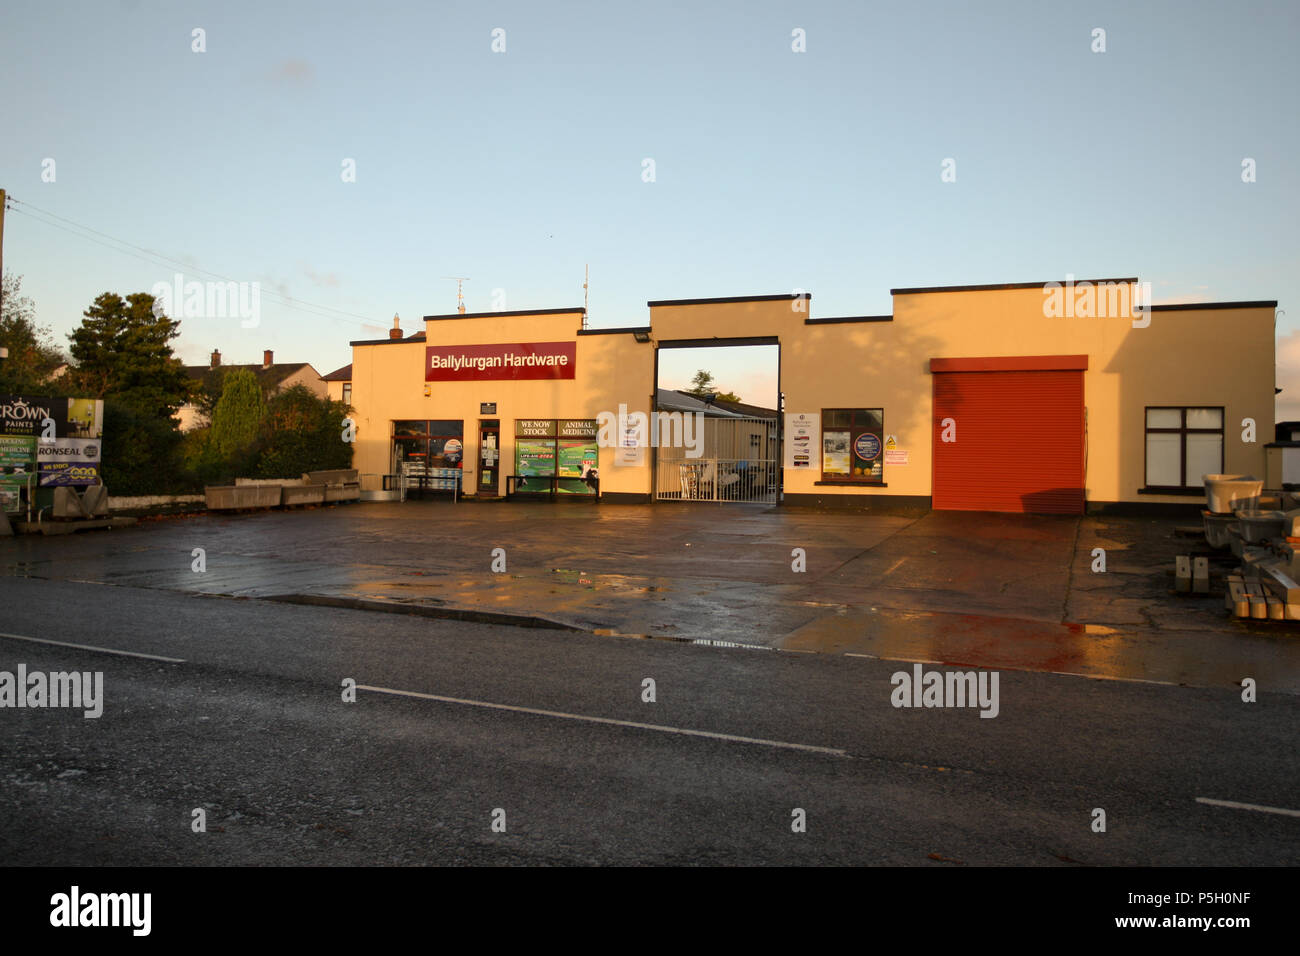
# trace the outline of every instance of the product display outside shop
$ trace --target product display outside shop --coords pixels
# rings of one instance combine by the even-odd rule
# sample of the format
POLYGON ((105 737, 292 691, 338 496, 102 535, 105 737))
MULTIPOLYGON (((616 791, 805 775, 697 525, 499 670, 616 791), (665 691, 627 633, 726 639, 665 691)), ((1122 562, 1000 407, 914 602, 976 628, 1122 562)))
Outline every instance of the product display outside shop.
POLYGON ((67 398, 21 395, 0 395, 0 499, 6 512, 22 510, 22 497, 25 490, 58 486, 88 486, 101 484, 100 472, 103 400, 87 398, 67 398))
POLYGON ((20 497, 23 489, 27 487, 31 476, 35 471, 35 452, 36 438, 18 435, 0 435, 0 504, 6 512, 15 512, 20 510, 20 497))

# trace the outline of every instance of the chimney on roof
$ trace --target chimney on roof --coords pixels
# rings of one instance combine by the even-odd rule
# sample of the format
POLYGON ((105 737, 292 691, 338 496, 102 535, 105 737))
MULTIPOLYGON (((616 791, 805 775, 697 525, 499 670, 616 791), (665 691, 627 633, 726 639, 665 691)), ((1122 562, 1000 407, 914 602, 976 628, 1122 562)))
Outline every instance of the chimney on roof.
POLYGON ((273 351, 268 349, 269 350, 264 350, 263 368, 265 369, 270 367, 273 363, 273 351))
POLYGON ((400 320, 398 314, 395 313, 393 321, 393 326, 389 333, 390 340, 397 340, 403 338, 403 334, 400 325, 400 320))
POLYGON ((221 362, 221 353, 215 348, 211 354, 211 362, 210 367, 214 369, 220 366, 221 362))

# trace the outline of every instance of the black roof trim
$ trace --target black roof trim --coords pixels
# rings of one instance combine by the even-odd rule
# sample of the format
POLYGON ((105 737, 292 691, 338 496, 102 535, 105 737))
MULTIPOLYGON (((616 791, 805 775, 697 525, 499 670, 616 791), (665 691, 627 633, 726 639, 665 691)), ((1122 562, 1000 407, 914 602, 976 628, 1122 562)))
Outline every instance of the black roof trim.
MULTIPOLYGON (((890 290, 891 295, 945 292, 991 291, 1043 288, 1053 283, 1064 287, 1066 279, 1051 279, 1041 282, 1031 282, 996 284, 944 286, 905 288, 895 288, 890 290)), ((1104 283, 1136 283, 1140 280, 1136 277, 1125 277, 1123 278, 1091 279, 1078 279, 1072 280, 1075 286, 1086 282, 1094 285, 1104 283)))
POLYGON ((804 293, 796 294, 760 295, 725 297, 677 299, 671 300, 652 300, 647 302, 648 307, 717 304, 766 301, 788 301, 796 299, 811 299, 811 293, 804 293))
POLYGON ((434 315, 427 315, 423 317, 424 321, 451 320, 477 318, 522 316, 537 315, 553 315, 577 313, 585 313, 585 309, 581 307, 565 308, 504 311, 496 311, 473 313, 458 313, 434 315))
POLYGON ((391 339, 391 338, 368 340, 354 340, 349 342, 349 346, 390 345, 407 345, 425 341, 424 337, 418 338, 407 338, 391 339))
POLYGON ((805 325, 839 324, 878 322, 889 322, 894 320, 894 315, 877 315, 875 316, 853 316, 839 317, 807 318, 803 321, 805 325))
POLYGON ((1194 303, 1159 305, 1151 305, 1147 307, 1147 311, 1185 311, 1254 308, 1276 308, 1278 303, 1275 299, 1254 301, 1219 302, 1213 303, 1194 303))
POLYGON ((582 329, 577 331, 577 335, 596 335, 605 334, 636 333, 651 333, 651 326, 637 327, 604 328, 594 329, 582 329))

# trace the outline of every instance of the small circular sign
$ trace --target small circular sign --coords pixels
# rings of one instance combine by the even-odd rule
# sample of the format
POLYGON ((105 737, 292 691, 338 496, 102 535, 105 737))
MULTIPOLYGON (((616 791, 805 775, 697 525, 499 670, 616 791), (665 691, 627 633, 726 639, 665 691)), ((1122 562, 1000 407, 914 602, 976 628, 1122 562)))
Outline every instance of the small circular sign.
POLYGON ((868 433, 859 436, 856 440, 854 448, 858 458, 867 461, 872 461, 879 457, 881 450, 880 440, 876 435, 868 433))

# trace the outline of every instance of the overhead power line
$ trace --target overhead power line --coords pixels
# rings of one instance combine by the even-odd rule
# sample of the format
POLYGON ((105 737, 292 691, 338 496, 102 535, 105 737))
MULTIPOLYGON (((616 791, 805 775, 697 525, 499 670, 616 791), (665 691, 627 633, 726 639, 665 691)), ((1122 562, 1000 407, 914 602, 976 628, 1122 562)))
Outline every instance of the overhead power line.
MULTIPOLYGON (((224 282, 237 282, 235 279, 151 250, 50 212, 10 195, 8 208, 44 224, 121 253, 151 264, 171 269, 178 268, 224 282), (110 241, 105 242, 95 236, 110 241)), ((356 320, 373 327, 383 328, 385 323, 372 317, 290 297, 262 287, 261 294, 273 299, 279 305, 321 318, 353 325, 357 324, 356 320)))

